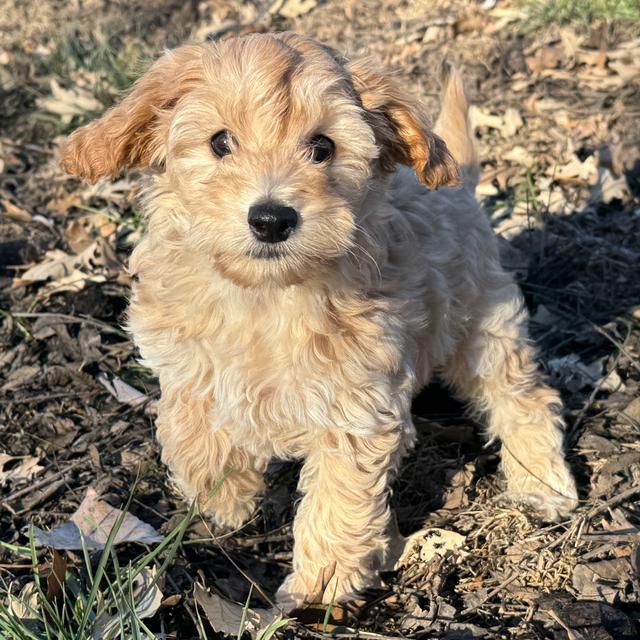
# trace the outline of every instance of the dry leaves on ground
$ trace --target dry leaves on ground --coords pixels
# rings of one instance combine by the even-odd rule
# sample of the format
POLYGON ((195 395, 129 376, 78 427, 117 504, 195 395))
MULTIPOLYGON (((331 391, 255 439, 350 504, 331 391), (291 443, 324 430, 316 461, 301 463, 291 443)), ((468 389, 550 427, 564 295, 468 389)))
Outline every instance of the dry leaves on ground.
MULTIPOLYGON (((33 527, 33 536, 35 545, 39 547, 45 546, 60 550, 65 549, 82 550, 83 546, 90 550, 103 549, 112 529, 122 514, 120 510, 113 507, 100 499, 94 489, 89 488, 82 502, 69 521, 49 531, 44 531, 37 527, 33 527)), ((131 514, 126 512, 115 537, 114 544, 129 542, 136 542, 142 544, 154 544, 162 541, 163 537, 152 527, 131 514)))

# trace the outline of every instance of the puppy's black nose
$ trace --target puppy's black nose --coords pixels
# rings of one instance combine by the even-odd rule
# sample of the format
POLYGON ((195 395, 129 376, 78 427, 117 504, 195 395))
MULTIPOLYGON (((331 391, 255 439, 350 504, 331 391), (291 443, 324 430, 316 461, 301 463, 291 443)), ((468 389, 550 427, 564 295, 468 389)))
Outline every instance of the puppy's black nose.
POLYGON ((255 237, 262 242, 273 243, 285 241, 298 224, 298 214, 294 208, 276 203, 269 202, 254 205, 250 207, 248 217, 248 222, 255 237))

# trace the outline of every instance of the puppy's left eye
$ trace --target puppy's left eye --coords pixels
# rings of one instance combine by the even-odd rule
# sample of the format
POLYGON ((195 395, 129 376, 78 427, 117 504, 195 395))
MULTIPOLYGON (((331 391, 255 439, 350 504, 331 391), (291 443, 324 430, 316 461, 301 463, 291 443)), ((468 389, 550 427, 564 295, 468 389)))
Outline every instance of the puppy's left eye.
POLYGON ((311 154, 311 160, 315 163, 321 163, 331 159, 335 153, 335 144, 329 137, 319 134, 312 137, 309 143, 309 146, 311 154))
POLYGON ((232 135, 226 130, 222 130, 212 136, 210 142, 212 150, 217 157, 221 158, 232 153, 231 145, 232 135))

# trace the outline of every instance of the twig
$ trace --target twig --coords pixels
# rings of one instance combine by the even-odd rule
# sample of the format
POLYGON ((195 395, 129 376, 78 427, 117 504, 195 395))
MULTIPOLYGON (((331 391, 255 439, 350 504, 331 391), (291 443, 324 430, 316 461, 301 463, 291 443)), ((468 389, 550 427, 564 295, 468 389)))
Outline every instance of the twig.
POLYGON ((40 488, 41 487, 48 484, 52 481, 74 469, 88 462, 86 457, 71 464, 65 468, 49 476, 45 477, 41 480, 11 494, 2 500, 9 503, 40 488))
POLYGON ((58 491, 67 482, 65 478, 60 478, 60 479, 41 490, 39 490, 25 502, 23 508, 16 512, 17 515, 22 515, 32 510, 36 506, 46 500, 58 491))
POLYGON ((624 502, 628 499, 637 494, 640 494, 640 486, 634 486, 625 490, 601 504, 595 507, 588 513, 588 517, 590 518, 603 512, 624 502))
POLYGON ((226 558, 234 567, 256 590, 262 597, 266 603, 275 608, 275 604, 271 599, 264 591, 259 584, 236 563, 222 546, 218 540, 218 539, 209 528, 207 523, 203 520, 203 522, 208 531, 211 536, 212 541, 216 544, 218 548, 226 558))
POLYGON ((66 323, 83 323, 92 325, 130 340, 130 336, 123 330, 116 328, 105 322, 100 321, 93 318, 82 316, 74 316, 66 314, 47 312, 13 312, 8 315, 18 318, 34 318, 45 317, 59 320, 66 323))
POLYGON ((461 615, 467 615, 473 612, 483 605, 494 596, 507 586, 516 580, 520 576, 516 571, 500 584, 490 591, 487 594, 480 602, 476 604, 461 611, 461 615))
POLYGON ((590 323, 592 328, 599 333, 613 344, 626 356, 629 358, 631 364, 640 372, 640 364, 636 361, 636 357, 629 353, 625 346, 618 341, 610 335, 603 329, 594 323, 590 323))

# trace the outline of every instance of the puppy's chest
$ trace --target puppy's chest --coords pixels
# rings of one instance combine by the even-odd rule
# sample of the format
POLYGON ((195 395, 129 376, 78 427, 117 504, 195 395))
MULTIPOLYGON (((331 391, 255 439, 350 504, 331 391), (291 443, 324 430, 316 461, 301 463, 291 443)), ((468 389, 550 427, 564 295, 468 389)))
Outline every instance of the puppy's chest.
POLYGON ((305 442, 321 429, 337 427, 364 433, 374 430, 380 416, 389 415, 389 398, 398 382, 401 354, 399 346, 381 339, 383 330, 372 322, 362 322, 362 332, 354 333, 338 325, 318 330, 323 325, 302 314, 270 323, 266 313, 262 322, 227 322, 209 341, 206 350, 209 355, 210 380, 215 409, 213 419, 215 428, 228 428, 239 441, 263 442, 283 454, 295 454, 296 450, 305 448, 305 442), (238 327, 244 325, 246 330, 238 333, 238 327))
MULTIPOLYGON (((260 425, 264 429, 266 425, 275 424, 291 426, 296 422, 302 427, 301 420, 311 410, 320 408, 323 402, 318 393, 317 382, 326 377, 327 367, 313 352, 308 345, 295 343, 289 332, 282 330, 269 335, 262 331, 254 330, 239 338, 234 332, 223 331, 215 337, 211 350, 210 368, 212 375, 212 391, 215 401, 215 419, 219 426, 228 423, 236 428, 243 425, 260 425)), ((327 380, 327 393, 332 385, 331 380, 327 380)))

